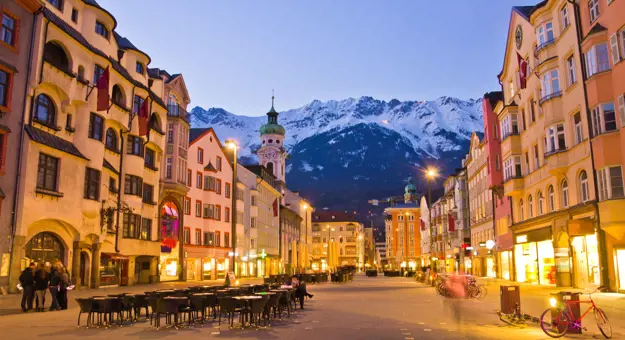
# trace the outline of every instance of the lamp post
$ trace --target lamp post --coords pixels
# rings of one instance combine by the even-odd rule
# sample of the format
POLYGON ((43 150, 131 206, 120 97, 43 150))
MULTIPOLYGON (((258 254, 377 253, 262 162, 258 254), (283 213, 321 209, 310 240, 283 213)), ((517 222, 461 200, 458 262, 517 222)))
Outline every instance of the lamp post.
POLYGON ((305 226, 304 249, 306 253, 305 255, 304 253, 304 259, 305 263, 304 264, 304 268, 307 268, 308 264, 308 243, 307 228, 307 224, 308 208, 309 208, 308 204, 304 203, 303 203, 302 207, 304 210, 305 215, 304 218, 305 222, 305 226))
MULTIPOLYGON (((426 176, 428 188, 428 210, 429 218, 428 218, 430 230, 430 263, 432 266, 432 260, 434 257, 434 229, 432 225, 432 221, 431 219, 432 215, 431 212, 432 208, 431 197, 431 183, 437 175, 437 170, 434 168, 428 168, 426 172, 426 176)), ((433 267, 432 269, 434 269, 434 265, 433 267)))
POLYGON ((236 198, 237 186, 237 152, 238 146, 234 141, 230 140, 226 142, 226 146, 233 151, 233 171, 232 184, 231 201, 232 209, 231 223, 232 245, 232 272, 235 273, 236 263, 235 265, 236 253, 236 244, 237 240, 236 233, 236 221, 237 213, 236 204, 237 196, 236 198))
POLYGON ((330 232, 335 230, 335 228, 331 228, 328 224, 326 227, 326 228, 328 232, 327 246, 326 253, 326 257, 328 265, 329 267, 330 263, 330 242, 330 232))

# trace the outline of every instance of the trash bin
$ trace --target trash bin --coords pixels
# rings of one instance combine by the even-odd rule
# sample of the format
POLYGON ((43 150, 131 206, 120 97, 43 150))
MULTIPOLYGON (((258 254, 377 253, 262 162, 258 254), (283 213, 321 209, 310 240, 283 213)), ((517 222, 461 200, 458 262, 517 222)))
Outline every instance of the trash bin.
MULTIPOLYGON (((580 293, 574 292, 554 292, 550 294, 552 298, 556 298, 558 308, 552 308, 552 318, 556 318, 559 312, 566 307, 565 301, 579 301, 580 293)), ((582 334, 582 328, 581 319, 579 325, 576 321, 580 319, 581 313, 580 303, 573 303, 567 306, 570 311, 571 311, 572 317, 571 323, 568 328, 568 333, 573 334, 582 334)))
MULTIPOLYGON (((501 313, 507 314, 520 313, 520 287, 517 285, 501 285, 500 288, 500 309, 501 313), (517 303, 519 307, 516 312, 517 303)), ((518 314, 517 317, 521 317, 518 314)))

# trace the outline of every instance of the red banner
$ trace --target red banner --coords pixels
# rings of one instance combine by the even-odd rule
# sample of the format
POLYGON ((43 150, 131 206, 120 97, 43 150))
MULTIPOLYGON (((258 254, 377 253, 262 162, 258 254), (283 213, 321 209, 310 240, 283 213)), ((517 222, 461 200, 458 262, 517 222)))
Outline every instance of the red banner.
POLYGON ((424 222, 422 218, 420 221, 421 226, 421 230, 423 231, 426 230, 425 222, 424 222))
POLYGON ((97 111, 101 111, 109 109, 109 102, 110 98, 109 91, 109 69, 108 65, 102 74, 97 81, 96 85, 97 91, 97 111))
POLYGON ((139 135, 142 136, 146 136, 148 133, 148 117, 149 115, 148 110, 149 112, 148 103, 148 98, 146 97, 139 109, 138 113, 139 129, 139 135))
POLYGON ((273 204, 273 216, 276 217, 278 216, 278 199, 275 199, 274 203, 273 204))
POLYGON ((455 220, 450 212, 448 215, 448 231, 450 232, 454 232, 455 230, 455 220))
POLYGON ((521 90, 526 88, 526 84, 528 73, 528 64, 526 60, 517 52, 518 65, 519 69, 519 78, 520 86, 521 90))

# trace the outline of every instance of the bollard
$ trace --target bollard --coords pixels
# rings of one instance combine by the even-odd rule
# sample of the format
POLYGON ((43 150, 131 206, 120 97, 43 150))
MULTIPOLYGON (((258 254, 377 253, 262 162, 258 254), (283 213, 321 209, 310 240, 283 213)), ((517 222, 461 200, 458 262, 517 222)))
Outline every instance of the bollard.
POLYGON ((517 285, 501 285, 500 288, 500 309, 501 313, 508 314, 516 314, 517 317, 520 317, 520 303, 521 305, 520 296, 520 287, 517 285), (517 303, 518 305, 518 311, 517 308, 517 303))
MULTIPOLYGON (((551 297, 556 299, 558 308, 552 308, 552 318, 556 318, 559 313, 566 307, 565 301, 579 301, 580 293, 572 292, 554 292, 550 293, 551 297)), ((573 334, 582 334, 583 325, 581 323, 581 319, 579 325, 576 325, 576 320, 579 320, 581 315, 580 303, 573 303, 567 306, 571 312, 573 320, 572 320, 568 327, 568 333, 573 334)))

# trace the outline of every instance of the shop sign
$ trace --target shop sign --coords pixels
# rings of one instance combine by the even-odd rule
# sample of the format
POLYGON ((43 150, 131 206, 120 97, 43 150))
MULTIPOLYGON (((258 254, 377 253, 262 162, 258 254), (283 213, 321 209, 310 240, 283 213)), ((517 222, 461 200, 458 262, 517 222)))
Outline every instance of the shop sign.
POLYGON ((528 240, 527 235, 518 235, 516 238, 516 243, 526 243, 528 240))
POLYGON ((481 247, 486 247, 486 242, 480 242, 479 245, 481 247))

